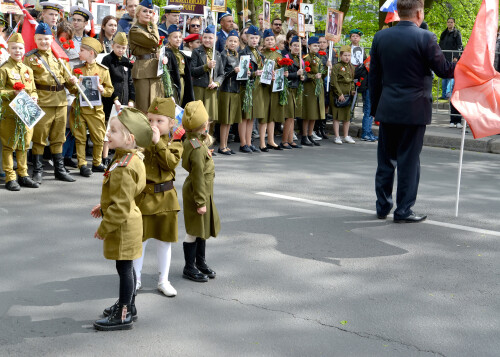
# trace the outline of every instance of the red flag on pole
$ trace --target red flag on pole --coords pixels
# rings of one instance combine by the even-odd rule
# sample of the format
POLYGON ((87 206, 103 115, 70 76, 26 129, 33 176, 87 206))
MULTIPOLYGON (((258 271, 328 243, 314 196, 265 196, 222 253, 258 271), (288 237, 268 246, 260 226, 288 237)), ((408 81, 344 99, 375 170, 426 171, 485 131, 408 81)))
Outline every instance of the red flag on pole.
POLYGON ((496 72, 493 66, 497 33, 499 10, 499 0, 483 0, 472 31, 470 39, 461 58, 457 64, 454 74, 455 84, 451 101, 455 107, 463 116, 471 128, 474 138, 480 138, 500 133, 500 73, 496 72))

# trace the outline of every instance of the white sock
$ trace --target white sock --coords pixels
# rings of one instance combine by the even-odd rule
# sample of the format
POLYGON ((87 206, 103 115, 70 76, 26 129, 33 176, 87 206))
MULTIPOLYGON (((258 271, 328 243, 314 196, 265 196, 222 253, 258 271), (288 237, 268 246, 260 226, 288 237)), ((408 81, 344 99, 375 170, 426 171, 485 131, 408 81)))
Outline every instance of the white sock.
POLYGON ((142 243, 143 247, 142 256, 139 258, 133 261, 134 271, 135 269, 137 281, 141 282, 141 273, 143 265, 143 263, 145 255, 146 247, 149 240, 147 240, 142 243))
POLYGON ((167 242, 159 241, 158 239, 157 244, 158 244, 157 249, 158 270, 159 272, 159 284, 168 282, 168 278, 170 265, 171 261, 171 243, 167 242))
POLYGON ((184 242, 189 243, 193 243, 195 242, 197 237, 186 233, 186 235, 184 239, 184 242))

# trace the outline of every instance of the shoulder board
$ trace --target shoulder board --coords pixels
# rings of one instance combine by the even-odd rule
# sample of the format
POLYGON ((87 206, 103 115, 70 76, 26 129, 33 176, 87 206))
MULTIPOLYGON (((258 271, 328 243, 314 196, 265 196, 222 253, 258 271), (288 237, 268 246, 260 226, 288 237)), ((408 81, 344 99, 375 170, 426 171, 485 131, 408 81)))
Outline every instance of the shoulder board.
POLYGON ((98 66, 107 70, 109 69, 107 66, 103 65, 100 63, 96 62, 96 63, 98 66))
POLYGON ((77 68, 81 68, 85 67, 85 64, 83 63, 81 64, 76 65, 72 68, 76 69, 77 68))
POLYGON ((129 153, 121 159, 118 163, 118 167, 127 167, 131 160, 135 154, 129 153))
POLYGON ((32 55, 38 52, 38 49, 36 48, 32 50, 25 54, 25 57, 28 56, 32 55))
POLYGON ((197 138, 192 138, 194 139, 190 139, 190 141, 189 141, 193 148, 196 149, 202 146, 200 142, 197 138))

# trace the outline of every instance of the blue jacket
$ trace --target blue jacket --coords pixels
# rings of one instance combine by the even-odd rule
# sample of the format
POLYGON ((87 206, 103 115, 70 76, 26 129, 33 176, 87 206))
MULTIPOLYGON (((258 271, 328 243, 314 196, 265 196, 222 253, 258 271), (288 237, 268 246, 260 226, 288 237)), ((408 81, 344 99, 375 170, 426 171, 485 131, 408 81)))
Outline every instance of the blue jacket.
POLYGON ((127 34, 129 33, 133 20, 129 15, 128 13, 127 13, 122 16, 123 17, 119 20, 118 25, 117 32, 123 32, 127 34))
POLYGON ((432 84, 433 78, 432 71, 441 78, 453 78, 455 65, 445 59, 444 55, 437 43, 436 35, 429 31, 419 28, 411 21, 401 21, 396 26, 377 32, 374 37, 370 53, 371 57, 369 76, 369 87, 371 99, 371 115, 375 116, 376 120, 385 123, 409 125, 426 125, 431 123, 432 115, 432 84))
POLYGON ((224 51, 225 47, 225 43, 227 39, 227 37, 222 30, 221 30, 217 32, 216 37, 217 37, 216 50, 221 53, 222 52, 224 51))

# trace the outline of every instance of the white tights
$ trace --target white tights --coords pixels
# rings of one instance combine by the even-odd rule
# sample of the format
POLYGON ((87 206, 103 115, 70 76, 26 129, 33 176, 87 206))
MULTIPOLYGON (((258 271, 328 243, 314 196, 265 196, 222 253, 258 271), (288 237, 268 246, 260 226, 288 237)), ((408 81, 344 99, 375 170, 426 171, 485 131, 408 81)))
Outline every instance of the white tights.
POLYGON ((147 244, 150 240, 154 240, 157 245, 157 256, 159 276, 159 284, 168 282, 168 278, 170 265, 171 261, 171 242, 165 242, 155 239, 148 239, 142 243, 143 245, 143 252, 141 257, 133 261, 133 263, 137 278, 137 281, 141 281, 141 273, 147 244))

